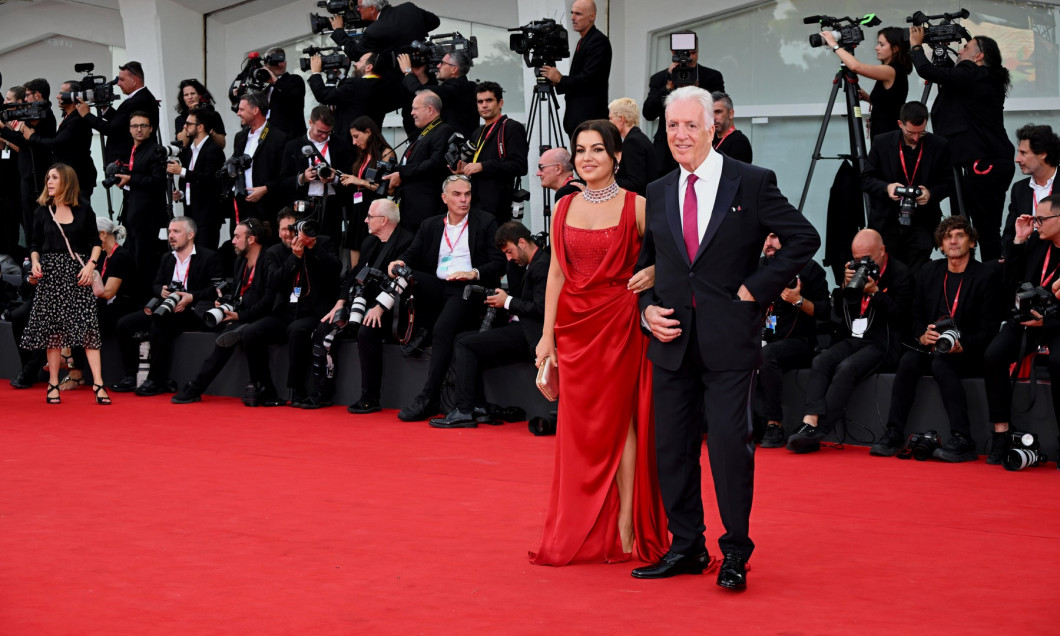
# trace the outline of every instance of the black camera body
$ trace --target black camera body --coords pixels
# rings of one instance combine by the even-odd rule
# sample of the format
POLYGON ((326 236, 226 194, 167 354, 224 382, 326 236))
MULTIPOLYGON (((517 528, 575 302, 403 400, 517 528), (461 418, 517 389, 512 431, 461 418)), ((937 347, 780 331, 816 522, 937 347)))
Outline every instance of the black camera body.
POLYGON ((414 67, 425 66, 427 73, 433 75, 437 72, 437 68, 447 54, 460 51, 465 53, 469 61, 473 64, 473 60, 478 57, 477 37, 466 38, 459 32, 431 35, 427 41, 413 40, 406 51, 410 57, 410 64, 414 67))
POLYGON ((110 80, 100 75, 93 75, 94 63, 79 63, 74 66, 75 72, 86 74, 79 80, 81 91, 59 92, 59 99, 64 104, 70 104, 82 100, 91 106, 102 107, 108 106, 118 99, 114 87, 117 83, 117 78, 110 80))
POLYGON ((0 122, 19 121, 29 121, 45 119, 50 111, 48 102, 44 101, 33 102, 13 103, 0 105, 0 122))
POLYGON ((895 193, 899 198, 899 224, 903 226, 910 226, 912 221, 912 216, 917 204, 915 200, 922 195, 922 190, 914 186, 896 186, 895 193))
POLYGON ((386 196, 390 184, 384 178, 397 171, 398 165, 396 158, 393 158, 387 161, 377 161, 374 167, 366 169, 364 175, 364 179, 369 182, 379 184, 375 192, 381 196, 386 196))
POLYGON ((229 157, 218 171, 217 176, 221 182, 222 188, 222 194, 225 198, 240 197, 246 197, 246 184, 245 173, 252 163, 252 157, 247 154, 229 157))
POLYGON ((332 322, 342 328, 351 323, 357 326, 362 324, 364 316, 368 309, 366 290, 373 283, 380 283, 386 279, 385 272, 365 265, 357 274, 350 298, 348 298, 348 304, 337 309, 332 322))
POLYGON ((381 290, 376 299, 377 303, 387 310, 392 310, 397 300, 414 281, 412 269, 405 265, 396 265, 393 269, 393 277, 383 281, 381 285, 381 290))
POLYGON ((849 298, 855 298, 859 299, 864 290, 869 278, 875 281, 879 281, 880 277, 880 266, 869 256, 865 256, 861 258, 848 263, 847 267, 854 270, 854 274, 850 281, 844 288, 844 294, 849 298))
POLYGON ((224 319, 226 311, 237 312, 242 304, 242 298, 235 295, 235 291, 234 286, 224 279, 215 279, 213 283, 218 296, 219 306, 211 308, 204 313, 202 319, 207 328, 213 329, 217 327, 224 319))
POLYGON ((1060 308, 1060 304, 1050 290, 1042 286, 1037 286, 1030 282, 1022 282, 1015 295, 1015 304, 1012 315, 1014 322, 1020 323, 1049 317, 1055 314, 1060 308))
POLYGON ((311 55, 321 55, 322 71, 327 77, 329 82, 337 81, 339 73, 347 70, 350 65, 350 60, 342 51, 341 47, 335 46, 317 47, 312 45, 302 50, 303 54, 310 57, 299 58, 301 72, 311 72, 311 55))
MULTIPOLYGON (((822 30, 830 30, 833 38, 839 46, 851 51, 866 38, 862 27, 873 27, 881 24, 881 20, 874 14, 868 14, 862 18, 856 18, 846 17, 840 18, 824 15, 809 16, 803 20, 803 24, 818 24, 822 30)), ((815 48, 823 46, 825 42, 820 33, 815 33, 809 36, 809 45, 815 48)))
POLYGON ((972 39, 970 33, 961 25, 953 20, 968 18, 970 14, 965 8, 956 13, 945 13, 937 15, 927 15, 920 11, 915 12, 912 16, 906 17, 906 22, 918 26, 925 26, 924 35, 924 42, 932 47, 936 55, 942 57, 949 45, 958 43, 963 39, 967 41, 972 39), (939 24, 931 25, 928 20, 941 20, 939 24))
MULTIPOLYGON (((334 15, 341 15, 343 20, 343 30, 349 30, 360 29, 365 27, 370 23, 361 19, 357 0, 318 0, 317 6, 334 15)), ((329 17, 310 12, 309 18, 311 31, 314 35, 332 31, 329 17)))
POLYGON ((909 436, 905 445, 896 455, 899 459, 908 459, 911 457, 919 461, 925 461, 931 458, 935 450, 941 448, 940 434, 935 430, 929 430, 924 432, 914 433, 909 436))
POLYGON ((144 308, 144 314, 155 316, 163 316, 172 312, 175 308, 179 301, 179 296, 176 292, 186 292, 186 291, 181 281, 171 281, 168 287, 170 294, 165 298, 150 298, 144 308))
MULTIPOLYGON (((232 112, 238 112, 239 102, 242 96, 250 92, 263 92, 269 88, 272 76, 269 70, 265 68, 267 62, 258 52, 253 51, 248 54, 239 73, 231 84, 228 93, 232 112)), ((270 55, 269 62, 281 62, 286 60, 270 55)))
POLYGON ((130 168, 125 164, 120 161, 115 161, 106 165, 104 169, 105 174, 105 178, 101 181, 101 185, 106 188, 112 187, 118 183, 118 176, 130 174, 130 168))
MULTIPOLYGON (((511 32, 509 45, 512 52, 523 56, 526 67, 538 69, 545 65, 554 66, 557 60, 566 58, 570 56, 567 30, 553 19, 545 19, 532 21, 525 25, 507 30, 511 32)), ((543 81, 538 72, 538 84, 543 81)))
POLYGON ((288 225, 287 229, 295 233, 304 235, 308 238, 316 238, 319 234, 319 225, 313 218, 303 218, 302 219, 288 225))
POLYGON ((1002 458, 1002 464, 1005 469, 1011 471, 1017 471, 1037 466, 1049 460, 1041 451, 1040 443, 1036 434, 1012 430, 1009 431, 1008 448, 1002 458))
POLYGON ((944 316, 935 321, 934 331, 938 332, 940 335, 934 346, 933 353, 938 354, 946 354, 951 352, 961 336, 961 334, 954 320, 950 317, 944 316))
MULTIPOLYGON (((468 285, 463 288, 462 300, 469 300, 473 294, 488 297, 496 295, 496 290, 479 285, 468 285)), ((491 328, 497 312, 495 307, 487 307, 485 316, 480 326, 479 332, 483 332, 487 331, 491 328)))
POLYGON ((462 134, 463 133, 455 132, 448 138, 448 146, 445 156, 445 160, 449 168, 454 171, 457 170, 459 162, 469 162, 474 156, 476 150, 475 145, 462 134))

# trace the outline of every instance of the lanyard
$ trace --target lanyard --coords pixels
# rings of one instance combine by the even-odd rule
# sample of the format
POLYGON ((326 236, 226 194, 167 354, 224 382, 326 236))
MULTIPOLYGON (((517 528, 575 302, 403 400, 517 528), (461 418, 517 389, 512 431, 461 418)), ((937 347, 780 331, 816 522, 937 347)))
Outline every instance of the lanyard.
POLYGON ((481 151, 484 146, 484 141, 489 139, 489 138, 500 119, 499 117, 488 129, 488 130, 484 127, 482 132, 479 137, 477 144, 476 150, 473 157, 472 162, 477 163, 481 151))
POLYGON ((135 154, 137 147, 135 144, 131 150, 128 168, 131 171, 133 169, 135 154))
POLYGON ((101 279, 105 278, 107 266, 108 262, 109 264, 109 259, 113 254, 116 250, 118 246, 116 243, 115 245, 107 255, 107 256, 104 260, 104 262, 100 272, 101 279))
POLYGON ((1053 245, 1050 244, 1047 250, 1046 257, 1044 261, 1041 276, 1041 286, 1045 286, 1048 281, 1052 279, 1060 268, 1060 263, 1047 276, 1046 272, 1053 252, 1053 245))
MULTIPOLYGON (((187 288, 187 283, 190 271, 190 262, 192 257, 190 254, 183 268, 183 285, 186 290, 187 288)), ((180 276, 181 262, 178 255, 174 252, 175 262, 175 269, 174 274, 179 278, 180 276)))
MULTIPOLYGON (((952 305, 949 310, 949 314, 952 320, 955 316, 958 304, 960 292, 963 285, 963 277, 962 277, 955 295, 952 305)), ((943 293, 944 291, 944 302, 948 304, 948 294, 947 290, 948 276, 948 271, 944 279, 943 293)))
MULTIPOLYGON (((1031 213, 1032 217, 1036 215, 1036 209, 1039 202, 1037 195, 1037 191, 1032 186, 1032 197, 1034 204, 1031 213)), ((1054 181, 1050 183, 1050 187, 1049 194, 1045 196, 1051 196, 1053 192, 1055 180, 1055 172, 1054 174, 1054 181)), ((1033 176, 1032 178, 1032 184, 1033 182, 1033 176)))
POLYGON ((358 178, 362 179, 368 165, 372 158, 370 154, 366 154, 365 158, 358 171, 358 178))
POLYGON ((924 147, 922 143, 921 145, 913 172, 912 177, 910 177, 906 166, 903 147, 904 145, 901 139, 899 141, 899 147, 900 163, 904 174, 905 174, 908 187, 909 186, 914 186, 913 180, 917 173, 922 156, 924 147))
MULTIPOLYGON (((861 311, 860 315, 863 317, 871 301, 872 297, 864 293, 861 302, 861 311)), ((877 283, 881 282, 885 272, 887 264, 885 264, 881 267, 880 274, 880 278, 877 283)), ((886 291, 886 288, 879 291, 886 291)))
POLYGON ((717 150, 731 133, 735 131, 735 126, 731 126, 714 145, 714 149, 717 150))
POLYGON ((417 137, 417 139, 410 144, 405 153, 404 158, 407 159, 410 155, 414 146, 421 139, 431 132, 433 129, 441 123, 441 119, 439 116, 427 126, 417 137))
POLYGON ((244 296, 248 289, 252 284, 256 269, 256 263, 255 266, 250 266, 249 279, 243 280, 246 276, 246 266, 245 264, 243 273, 241 277, 240 298, 244 296))
POLYGON ((313 159, 313 164, 316 165, 321 163, 321 156, 327 158, 328 149, 330 141, 330 139, 324 143, 323 147, 320 151, 320 156, 314 156, 313 159))
MULTIPOLYGON (((449 256, 451 257, 455 248, 455 244, 449 240, 449 226, 447 218, 443 230, 443 235, 449 248, 449 256)), ((468 219, 465 217, 464 223, 460 230, 456 238, 456 244, 458 244, 464 232, 467 228, 469 224, 468 219)))

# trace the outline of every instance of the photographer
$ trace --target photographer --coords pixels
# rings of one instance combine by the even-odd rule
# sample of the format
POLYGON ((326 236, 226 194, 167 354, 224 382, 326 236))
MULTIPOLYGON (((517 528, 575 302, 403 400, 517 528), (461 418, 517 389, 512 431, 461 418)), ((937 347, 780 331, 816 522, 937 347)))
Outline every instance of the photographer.
POLYGON ((167 223, 164 202, 166 195, 166 172, 165 163, 158 153, 158 147, 153 138, 153 132, 147 113, 135 112, 129 118, 129 131, 134 144, 127 156, 120 161, 122 172, 115 175, 116 185, 122 190, 123 198, 119 221, 129 231, 126 245, 134 258, 140 278, 136 285, 138 292, 145 292, 151 283, 147 278, 158 266, 158 251, 157 247, 159 230, 167 223))
MULTIPOLYGON (((761 444, 761 448, 781 448, 787 443, 783 428, 783 375, 787 370, 810 367, 817 344, 817 323, 827 321, 832 310, 824 268, 811 259, 795 278, 767 308, 763 330, 762 364, 758 372, 758 385, 763 399, 767 424, 761 444)), ((760 267, 773 265, 776 252, 781 248, 779 237, 771 232, 765 240, 760 267)))
POLYGON ((174 121, 175 139, 183 145, 188 146, 190 136, 185 128, 187 118, 192 111, 200 110, 199 123, 205 127, 207 135, 222 151, 226 144, 226 133, 222 117, 216 110, 216 105, 212 94, 196 79, 185 79, 179 84, 176 110, 178 114, 174 121))
POLYGON ((415 287, 418 329, 433 328, 432 350, 426 383, 420 394, 397 415, 403 421, 420 421, 438 413, 441 388, 451 360, 455 338, 460 332, 476 328, 481 307, 462 299, 463 288, 469 283, 497 288, 504 269, 504 257, 494 244, 497 227, 495 218, 486 212, 471 208, 471 186, 469 178, 463 175, 451 175, 443 180, 441 198, 447 209, 445 214, 432 217, 423 222, 409 248, 387 268, 393 278, 395 266, 407 266, 412 269, 415 287))
POLYGON ((941 221, 935 232, 936 244, 946 258, 929 262, 922 267, 916 277, 912 318, 917 347, 903 353, 894 380, 890 411, 884 436, 870 448, 870 454, 892 457, 904 446, 904 429, 915 398, 918 380, 923 374, 935 377, 949 421, 951 436, 945 445, 934 451, 934 457, 950 462, 975 461, 977 455, 971 433, 966 397, 961 379, 982 376, 984 351, 998 329, 997 308, 1000 301, 1000 272, 995 263, 983 264, 973 258, 978 233, 963 216, 951 216, 941 221))
POLYGON ((226 215, 222 207, 220 180, 217 175, 225 161, 223 150, 209 133, 204 122, 209 111, 197 106, 189 112, 185 119, 183 132, 187 143, 180 153, 179 159, 171 159, 166 166, 167 173, 179 178, 176 191, 172 193, 174 200, 184 204, 184 215, 193 219, 199 229, 195 244, 216 251, 220 240, 220 229, 226 215))
MULTIPOLYGON (((659 174, 666 174, 676 168, 677 164, 673 158, 667 142, 665 119, 665 100, 676 87, 673 80, 673 71, 680 66, 695 68, 694 80, 691 85, 697 86, 711 92, 725 91, 723 75, 718 71, 698 64, 698 36, 693 32, 678 32, 671 34, 671 43, 675 36, 690 36, 695 38, 696 47, 689 52, 690 63, 682 64, 673 61, 668 68, 652 75, 649 80, 648 93, 641 110, 647 121, 660 120, 653 138, 653 142, 660 166, 659 174)), ((672 57, 676 57, 680 50, 671 50, 672 57)))
POLYGON ((272 218, 273 214, 283 205, 284 198, 281 186, 283 151, 289 137, 280 129, 267 120, 268 103, 264 93, 250 92, 240 98, 237 114, 243 127, 236 135, 232 157, 251 156, 252 162, 245 172, 245 183, 246 197, 235 199, 237 218, 251 217, 261 219, 272 218))
POLYGON ((517 294, 511 295, 499 288, 493 290, 494 294, 486 297, 484 303, 495 310, 504 309, 512 316, 507 324, 495 326, 484 332, 466 332, 457 336, 455 344, 454 365, 456 376, 456 395, 455 406, 444 418, 432 419, 430 425, 436 428, 473 428, 477 426, 475 416, 484 410, 486 402, 482 382, 482 368, 510 362, 530 362, 541 336, 545 304, 545 292, 550 260, 550 251, 538 247, 528 229, 516 220, 500 225, 495 236, 496 247, 506 256, 510 267, 525 268, 517 294))
POLYGON ((398 76, 391 54, 408 45, 415 40, 426 40, 429 32, 439 27, 440 21, 436 15, 409 2, 391 6, 388 0, 360 0, 358 7, 361 20, 368 23, 360 35, 352 37, 344 31, 342 15, 333 15, 330 22, 334 30, 330 38, 345 49, 349 59, 360 59, 364 53, 389 54, 379 57, 377 72, 383 76, 398 76))
POLYGON ((200 401, 202 395, 232 356, 246 326, 267 315, 274 305, 274 298, 268 284, 271 273, 263 254, 263 246, 267 239, 267 228, 262 221, 248 217, 235 226, 231 241, 236 255, 234 266, 231 292, 232 308, 221 307, 220 299, 214 301, 213 307, 223 312, 223 319, 218 322, 219 332, 212 353, 203 363, 198 374, 170 399, 173 404, 185 404, 200 401))
MULTIPOLYGON (((20 229, 23 224, 22 183, 20 168, 20 143, 11 143, 3 137, 3 130, 18 125, 18 122, 0 123, 0 254, 6 254, 17 260, 27 252, 19 245, 20 229)), ((21 102, 25 95, 25 87, 15 86, 5 92, 3 104, 11 104, 21 102)))
POLYGON ((309 59, 312 73, 307 83, 319 104, 334 106, 335 128, 343 134, 349 129, 352 122, 362 116, 369 116, 381 129, 386 112, 385 104, 384 85, 379 75, 374 72, 380 54, 367 52, 354 62, 350 75, 342 79, 334 87, 326 85, 322 73, 323 66, 320 55, 314 55, 309 59))
POLYGON ((554 201, 558 202, 566 195, 583 191, 585 183, 575 174, 569 151, 561 147, 549 149, 542 153, 537 168, 536 176, 539 178, 541 186, 554 192, 554 201))
POLYGON ((1018 147, 1015 162, 1026 178, 1014 183, 1011 190, 1008 212, 1002 237, 1004 255, 1008 254, 1015 235, 1015 220, 1024 213, 1034 215, 1039 201, 1052 194, 1060 156, 1060 139, 1050 126, 1028 124, 1017 130, 1018 147))
POLYGON ((355 221, 368 213, 371 203, 386 196, 378 191, 378 184, 368 179, 379 163, 395 162, 396 156, 394 151, 386 142, 377 124, 370 117, 362 116, 354 120, 349 127, 350 138, 353 143, 353 160, 348 173, 342 175, 340 183, 353 190, 350 217, 354 222, 347 232, 344 247, 350 250, 351 268, 355 268, 360 261, 360 247, 367 235, 368 226, 362 227, 355 221))
POLYGON ((644 196, 649 182, 653 181, 658 176, 658 160, 651 142, 638 126, 639 122, 638 108, 636 102, 630 98, 621 98, 613 101, 608 105, 609 113, 608 119, 617 127, 622 138, 621 157, 615 178, 620 187, 644 196))
POLYGON ((527 162, 528 148, 524 125, 503 114, 503 89, 498 83, 487 81, 478 84, 476 94, 478 112, 484 123, 467 139, 475 145, 475 151, 470 162, 460 161, 456 172, 471 177, 473 197, 471 206, 490 212, 501 224, 511 219, 512 199, 515 179, 526 175, 528 170, 527 162))
POLYGON ((78 112, 92 127, 106 136, 104 162, 125 161, 129 156, 134 143, 129 127, 131 117, 133 113, 143 113, 147 118, 153 131, 158 129, 159 121, 159 103, 145 86, 143 68, 139 62, 131 61, 119 67, 117 86, 126 97, 116 109, 111 105, 102 106, 100 117, 90 112, 90 105, 79 99, 76 107, 78 112))
MULTIPOLYGON (((1012 385, 1009 373, 1011 364, 1039 351, 1040 346, 1048 347, 1048 365, 1050 378, 1060 378, 1060 315, 1053 313, 1043 319, 1037 310, 1029 315, 1010 316, 986 349, 986 367, 985 380, 990 421, 994 423, 994 432, 989 447, 987 464, 1000 464, 1006 450, 1011 418, 1012 385)), ((1008 296, 1023 282, 1049 289, 1057 282, 1060 268, 1060 195, 1050 195, 1039 201, 1035 215, 1023 214, 1014 221, 1014 240, 1004 263, 1004 286, 1001 298, 1008 296)), ((1050 384, 1055 421, 1060 423, 1060 381, 1054 379, 1050 384)))
POLYGON ((311 336, 322 318, 332 306, 338 293, 340 262, 327 237, 317 236, 298 220, 291 208, 285 207, 278 214, 280 243, 269 248, 266 254, 270 275, 270 289, 275 299, 271 313, 249 325, 241 333, 250 373, 251 385, 243 398, 246 406, 281 406, 289 404, 287 400, 280 398, 272 379, 269 361, 269 345, 287 343, 288 375, 286 385, 291 392, 290 406, 299 408, 306 399, 305 383, 312 356, 311 336))
POLYGON ((578 124, 591 119, 607 119, 607 107, 608 83, 612 60, 612 49, 609 39, 595 25, 597 9, 594 0, 574 0, 571 6, 571 27, 581 36, 571 61, 569 74, 565 76, 553 66, 542 66, 539 74, 554 85, 557 93, 565 96, 565 112, 562 126, 569 136, 578 124))
POLYGON ((402 83, 411 96, 428 87, 440 98, 443 104, 441 112, 442 120, 456 131, 467 137, 471 135, 478 125, 478 115, 476 105, 476 85, 465 77, 470 70, 471 60, 464 51, 453 51, 446 54, 438 64, 435 78, 428 77, 425 66, 412 67, 410 55, 404 52, 397 56, 397 63, 404 76, 402 83))
POLYGON ((712 96, 714 101, 713 110, 715 128, 714 149, 730 157, 746 163, 752 163, 753 153, 750 141, 743 132, 736 129, 734 125, 734 108, 732 100, 726 93, 719 91, 713 91, 712 96))
MULTIPOLYGON (((7 125, 0 124, 0 138, 13 145, 18 149, 18 166, 21 179, 22 226, 28 243, 32 230, 32 221, 34 212, 38 206, 37 199, 44 188, 46 171, 53 162, 52 152, 48 147, 35 147, 27 142, 22 131, 27 126, 34 128, 43 137, 54 136, 56 129, 55 120, 49 109, 47 117, 41 120, 11 122, 7 125)), ((50 89, 47 81, 42 79, 29 80, 23 88, 23 96, 20 101, 27 104, 40 101, 46 101, 50 89)))
MULTIPOLYGON (((361 267, 352 267, 340 284, 340 296, 331 311, 322 318, 313 335, 314 366, 314 392, 301 406, 307 410, 330 406, 334 390, 334 359, 340 346, 339 332, 344 328, 335 315, 345 312, 347 316, 358 295, 359 277, 363 277, 365 267, 382 272, 390 262, 406 251, 415 236, 400 225, 400 213, 396 204, 388 199, 376 199, 368 209, 364 220, 369 234, 360 247, 361 267)), ((361 397, 347 409, 354 414, 366 414, 381 410, 382 343, 392 324, 392 313, 375 301, 380 291, 380 280, 367 280, 359 295, 365 302, 363 321, 355 330, 361 375, 361 397)))
POLYGON ((868 225, 882 235, 891 252, 914 272, 930 259, 931 249, 939 244, 932 236, 942 215, 940 204, 952 192, 953 182, 949 145, 943 137, 925 132, 928 114, 926 106, 914 100, 902 106, 898 124, 900 130, 878 135, 863 166, 862 188, 872 199, 868 225), (905 188, 915 189, 913 194, 902 194, 905 188))
POLYGON ((151 396, 177 390, 169 378, 173 341, 182 332, 204 330, 204 322, 193 308, 196 303, 207 302, 211 305, 216 294, 212 281, 222 277, 219 260, 213 251, 197 248, 194 243, 196 228, 194 221, 187 217, 176 217, 169 223, 168 238, 172 251, 164 256, 155 276, 152 298, 166 301, 175 296, 177 302, 167 312, 158 307, 149 312, 137 310, 120 319, 116 325, 124 378, 111 388, 117 392, 134 392, 139 396, 151 396), (139 362, 139 342, 136 337, 143 332, 149 333, 150 351, 150 370, 146 379, 140 386, 136 387, 136 375, 139 362))
POLYGON ((60 87, 60 94, 57 99, 63 117, 52 137, 42 131, 54 125, 54 121, 46 125, 39 131, 29 125, 23 125, 21 131, 31 147, 36 151, 51 152, 57 162, 70 165, 77 175, 82 195, 90 198, 96 183, 97 174, 96 167, 91 155, 92 127, 78 114, 75 103, 62 100, 61 94, 82 90, 78 81, 66 81, 60 87))
POLYGON ((954 165, 960 174, 960 185, 964 207, 963 214, 972 220, 980 235, 981 260, 992 260, 1001 256, 1000 230, 1006 192, 1012 180, 1015 168, 1010 159, 1015 151, 1005 132, 1003 116, 1005 98, 1011 85, 1009 70, 1004 66, 996 40, 983 36, 975 36, 960 49, 956 66, 944 69, 931 63, 923 51, 924 27, 910 26, 910 39, 913 64, 922 79, 938 84, 938 95, 931 108, 933 131, 949 140, 954 165))
POLYGON ((844 412, 858 382, 872 373, 881 372, 896 363, 900 355, 900 341, 907 330, 908 314, 912 298, 912 281, 907 267, 896 259, 889 257, 881 237, 875 230, 866 229, 857 233, 852 242, 851 249, 854 260, 846 265, 843 289, 836 290, 833 299, 833 307, 840 320, 836 335, 845 338, 832 343, 829 348, 814 358, 806 390, 805 412, 802 426, 788 438, 787 448, 797 454, 819 451, 822 439, 842 420, 844 412))
POLYGON ((284 48, 275 47, 268 50, 264 58, 265 68, 270 74, 270 86, 267 90, 268 104, 267 116, 272 125, 289 137, 296 137, 305 134, 306 130, 304 115, 306 84, 300 76, 286 72, 287 64, 284 48))
POLYGON ((411 113, 415 124, 420 131, 410 142, 395 172, 384 177, 392 189, 400 187, 398 198, 402 207, 402 224, 411 231, 416 231, 424 220, 437 214, 438 209, 437 186, 450 172, 445 159, 449 139, 453 132, 452 128, 440 119, 442 102, 433 91, 421 90, 413 100, 411 113))

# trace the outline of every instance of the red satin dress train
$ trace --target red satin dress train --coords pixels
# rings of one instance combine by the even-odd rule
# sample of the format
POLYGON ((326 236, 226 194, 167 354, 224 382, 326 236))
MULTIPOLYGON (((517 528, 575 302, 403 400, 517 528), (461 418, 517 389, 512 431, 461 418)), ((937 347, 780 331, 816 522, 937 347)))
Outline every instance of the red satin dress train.
POLYGON ((665 514, 658 485, 651 392, 651 367, 646 357, 648 340, 641 330, 637 296, 626 288, 639 253, 641 238, 637 230, 634 193, 626 193, 620 224, 611 228, 588 230, 566 226, 565 220, 572 195, 560 200, 555 215, 555 250, 566 280, 559 299, 555 330, 560 377, 555 465, 541 548, 530 553, 532 564, 559 566, 578 563, 623 562, 635 556, 623 551, 618 527, 619 495, 616 477, 631 420, 636 430, 636 464, 633 503, 634 551, 639 560, 657 561, 670 547, 665 514))

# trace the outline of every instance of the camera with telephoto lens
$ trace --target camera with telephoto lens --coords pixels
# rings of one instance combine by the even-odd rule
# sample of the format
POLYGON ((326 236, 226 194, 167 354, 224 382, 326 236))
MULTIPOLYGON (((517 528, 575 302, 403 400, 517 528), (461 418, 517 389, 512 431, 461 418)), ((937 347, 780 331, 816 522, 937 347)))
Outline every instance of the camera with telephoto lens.
POLYGON ((518 185, 512 193, 511 215, 513 220, 519 220, 523 218, 526 203, 530 200, 531 196, 529 192, 518 185))
POLYGON ((390 183, 384 179, 398 170, 398 163, 394 157, 387 161, 377 161, 374 167, 366 169, 364 175, 365 181, 378 184, 375 190, 376 194, 382 196, 386 196, 390 183))
POLYGON ((117 184, 119 181, 118 177, 121 175, 126 175, 130 174, 130 170, 128 166, 119 161, 115 161, 106 165, 104 170, 105 174, 105 178, 101 181, 101 185, 107 189, 117 184))
POLYGON ((956 13, 945 13, 937 15, 926 15, 921 11, 917 11, 911 16, 906 17, 906 22, 916 26, 925 26, 924 35, 924 44, 931 47, 936 57, 940 58, 944 56, 949 45, 958 43, 963 39, 969 42, 972 38, 970 33, 961 25, 953 20, 968 18, 970 14, 965 8, 956 13), (941 20, 939 24, 931 25, 928 20, 941 20))
POLYGON ((162 316, 172 312, 180 300, 180 294, 176 292, 186 292, 183 285, 180 281, 171 281, 168 286, 169 294, 166 298, 151 298, 144 307, 144 313, 148 315, 158 316, 162 316))
MULTIPOLYGON (((317 7, 321 8, 334 15, 341 15, 343 22, 343 30, 349 30, 358 29, 366 27, 370 23, 361 19, 358 9, 358 0, 321 0, 317 2, 317 7)), ((309 18, 311 31, 314 35, 332 31, 330 18, 316 13, 310 13, 309 18)))
POLYGON ((523 56, 524 62, 527 68, 534 68, 538 84, 548 83, 540 74, 540 67, 545 66, 555 66, 557 60, 566 58, 570 56, 567 30, 553 19, 545 19, 532 21, 525 25, 507 30, 511 32, 509 45, 512 52, 523 56))
POLYGON ((895 193, 899 198, 899 224, 903 226, 910 226, 912 221, 912 216, 917 204, 915 200, 923 194, 920 188, 912 186, 896 186, 895 193))
MULTIPOLYGON (((463 300, 469 300, 472 294, 481 295, 487 297, 491 297, 496 295, 496 290, 479 285, 468 285, 464 287, 462 295, 463 300)), ((491 328, 497 312, 495 307, 488 306, 483 320, 480 326, 479 332, 483 332, 487 331, 491 328)))
POLYGON ((250 92, 262 92, 268 89, 272 80, 272 74, 265 67, 267 63, 280 63, 285 61, 285 57, 277 54, 264 59, 257 51, 252 51, 247 56, 240 71, 231 84, 228 93, 232 112, 238 112, 239 102, 242 96, 250 92))
POLYGON ((79 81, 80 91, 59 92, 60 103, 69 104, 82 100, 91 106, 101 107, 110 105, 118 98, 114 88, 117 83, 117 78, 110 80, 103 76, 93 75, 94 63, 79 63, 74 66, 74 72, 86 74, 79 81))
POLYGON ((444 157, 447 164, 451 170, 456 171, 460 161, 469 162, 474 156, 476 150, 475 145, 462 134, 458 132, 454 132, 448 139, 448 147, 444 157))
POLYGON ((0 122, 19 121, 29 121, 45 119, 50 111, 48 102, 44 101, 38 101, 34 102, 27 102, 0 104, 0 122))
POLYGON ((308 238, 314 238, 318 236, 319 232, 319 226, 316 221, 310 218, 304 218, 293 223, 287 225, 287 230, 297 234, 301 234, 308 238))
POLYGON ((875 281, 879 281, 880 275, 880 267, 869 255, 847 263, 846 267, 854 271, 854 275, 844 288, 844 294, 849 298, 859 298, 864 293, 864 289, 870 278, 875 281))
POLYGON ((366 291, 371 284, 383 281, 386 277, 385 273, 380 270, 365 266, 357 274, 348 305, 336 309, 332 322, 341 328, 349 324, 359 326, 363 321, 364 316, 368 309, 366 291))
POLYGON ((238 197, 246 197, 246 180, 245 175, 246 171, 251 165, 253 161, 251 155, 243 154, 244 155, 233 156, 226 160, 222 167, 218 170, 217 175, 222 187, 222 194, 225 198, 238 197))
POLYGON ((393 278, 383 281, 381 285, 381 290, 376 299, 377 303, 387 310, 392 310, 396 302, 413 280, 412 270, 407 265, 395 265, 392 270, 393 278))
POLYGON ((538 233, 533 235, 532 238, 535 243, 540 249, 544 249, 548 247, 548 243, 549 233, 543 230, 538 233))
POLYGON ((1002 457, 1002 464, 1005 469, 1011 471, 1017 471, 1037 466, 1049 460, 1041 451, 1040 443, 1036 434, 1009 430, 1008 449, 1002 457))
POLYGON ((931 458, 935 450, 941 448, 940 436, 938 432, 934 430, 930 430, 920 433, 914 433, 909 436, 905 445, 896 455, 899 459, 908 459, 911 457, 919 461, 925 461, 931 458))
POLYGON ((158 159, 167 162, 179 159, 183 146, 178 143, 167 145, 156 145, 155 152, 158 159))
MULTIPOLYGON (((865 39, 863 27, 873 27, 881 24, 881 20, 874 14, 867 14, 862 18, 856 18, 846 17, 840 18, 824 15, 817 15, 804 18, 803 24, 819 24, 822 30, 829 30, 836 44, 850 51, 865 39)), ((815 48, 823 46, 825 42, 820 33, 815 33, 809 36, 809 45, 815 48)))
POLYGON ((1037 286, 1030 282, 1022 282, 1015 295, 1015 305, 1013 309, 1013 320, 1018 323, 1026 322, 1049 317, 1055 314, 1060 306, 1050 290, 1042 286, 1037 286))
POLYGON ((207 328, 213 329, 223 322, 225 317, 225 312, 237 312, 242 303, 242 299, 234 295, 234 286, 224 279, 215 279, 212 281, 218 296, 218 306, 211 308, 203 314, 203 321, 207 328))
POLYGON ((934 326, 934 330, 940 334, 938 339, 935 343, 933 353, 938 354, 946 354, 951 352, 961 336, 961 334, 954 320, 948 316, 944 316, 935 321, 934 326))

